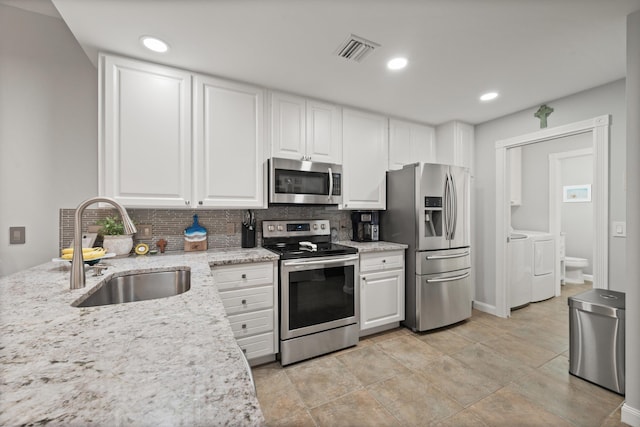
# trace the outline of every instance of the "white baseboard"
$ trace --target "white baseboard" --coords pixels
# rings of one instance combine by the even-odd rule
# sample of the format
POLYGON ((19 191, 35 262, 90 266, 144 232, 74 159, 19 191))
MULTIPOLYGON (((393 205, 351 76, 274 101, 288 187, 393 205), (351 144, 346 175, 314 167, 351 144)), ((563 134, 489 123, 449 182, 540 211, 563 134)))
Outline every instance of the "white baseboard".
POLYGON ((478 310, 489 314, 496 315, 496 306, 477 301, 473 301, 473 308, 477 309, 478 310))
POLYGON ((640 427, 640 410, 630 406, 625 402, 622 407, 621 412, 621 421, 631 426, 636 427, 640 427))

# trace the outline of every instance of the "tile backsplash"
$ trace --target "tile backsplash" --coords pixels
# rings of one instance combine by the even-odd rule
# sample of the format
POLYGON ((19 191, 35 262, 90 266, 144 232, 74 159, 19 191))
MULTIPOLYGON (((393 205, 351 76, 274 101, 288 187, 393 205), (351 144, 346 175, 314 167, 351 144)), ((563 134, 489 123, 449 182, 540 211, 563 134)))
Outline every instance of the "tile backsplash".
MULTIPOLYGON (((147 243, 151 249, 156 249, 156 242, 162 238, 168 242, 166 251, 184 250, 183 230, 192 224, 194 214, 198 215, 199 223, 207 229, 208 248, 241 247, 241 226, 244 210, 203 210, 155 209, 138 209, 128 208, 127 212, 136 224, 152 226, 152 238, 142 239, 134 234, 134 245, 138 243, 147 243)), ((257 247, 262 245, 262 220, 330 219, 331 227, 338 231, 339 240, 351 240, 351 230, 350 211, 342 211, 332 208, 317 206, 308 207, 296 206, 278 206, 254 211, 257 225, 256 241, 257 247)), ((74 215, 75 209, 60 209, 60 217, 59 244, 60 248, 69 246, 73 238, 74 215)), ((94 224, 100 219, 110 215, 117 215, 117 210, 109 208, 85 209, 82 224, 82 230, 86 232, 89 226, 94 224)))

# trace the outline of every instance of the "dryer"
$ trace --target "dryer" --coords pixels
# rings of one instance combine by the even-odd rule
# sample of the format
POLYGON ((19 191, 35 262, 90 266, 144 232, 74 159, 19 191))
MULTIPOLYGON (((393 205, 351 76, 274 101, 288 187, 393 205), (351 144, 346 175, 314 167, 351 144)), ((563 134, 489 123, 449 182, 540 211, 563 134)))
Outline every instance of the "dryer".
POLYGON ((555 248, 555 239, 553 235, 546 232, 523 230, 518 230, 514 232, 526 235, 532 240, 532 255, 533 259, 531 261, 533 265, 532 273, 531 302, 536 302, 548 299, 555 296, 555 259, 556 255, 555 248))

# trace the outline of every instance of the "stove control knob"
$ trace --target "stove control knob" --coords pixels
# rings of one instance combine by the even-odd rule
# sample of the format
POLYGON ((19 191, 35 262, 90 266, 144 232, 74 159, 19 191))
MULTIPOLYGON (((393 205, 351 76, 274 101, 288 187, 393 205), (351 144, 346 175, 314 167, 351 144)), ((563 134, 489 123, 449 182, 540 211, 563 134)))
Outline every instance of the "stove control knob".
POLYGON ((285 228, 281 225, 278 225, 277 228, 278 231, 283 231, 284 229, 285 228))
POLYGON ((274 225, 268 225, 268 231, 273 232, 275 229, 274 225))
POLYGON ((326 225, 325 224, 321 224, 321 229, 325 230, 324 229, 326 228, 326 225))
POLYGON ((316 230, 317 230, 318 226, 317 224, 313 224, 313 229, 316 230))

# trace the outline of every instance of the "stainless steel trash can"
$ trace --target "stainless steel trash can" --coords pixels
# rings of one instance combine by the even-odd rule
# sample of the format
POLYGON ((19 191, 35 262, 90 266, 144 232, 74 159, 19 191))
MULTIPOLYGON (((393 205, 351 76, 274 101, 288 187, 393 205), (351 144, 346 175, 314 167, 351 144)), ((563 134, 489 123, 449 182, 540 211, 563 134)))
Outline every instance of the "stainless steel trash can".
POLYGON ((620 394, 624 394, 625 390, 625 293, 601 289, 593 289, 568 298, 569 312, 570 352, 569 357, 570 373, 620 394))

